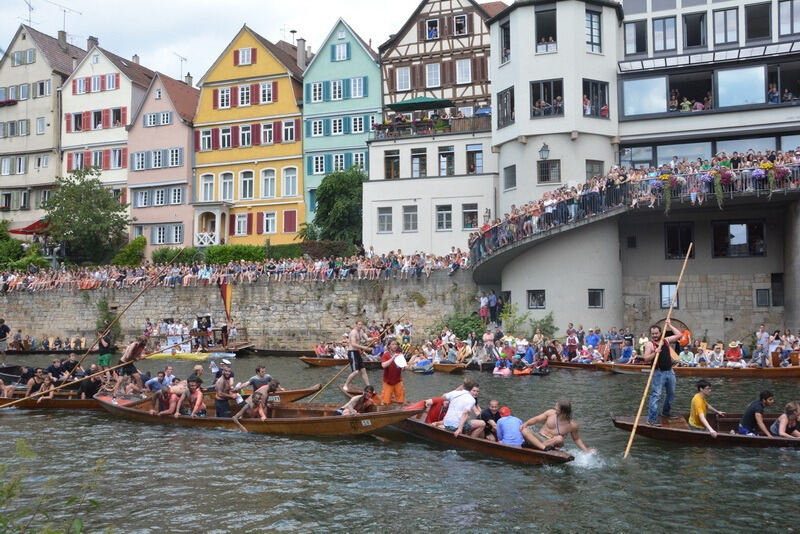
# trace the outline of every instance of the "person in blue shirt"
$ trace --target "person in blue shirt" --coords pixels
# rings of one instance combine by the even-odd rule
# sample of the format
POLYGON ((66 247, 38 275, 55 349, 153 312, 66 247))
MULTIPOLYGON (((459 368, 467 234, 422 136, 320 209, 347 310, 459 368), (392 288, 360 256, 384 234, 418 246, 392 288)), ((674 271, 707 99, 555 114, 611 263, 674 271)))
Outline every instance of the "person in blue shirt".
POLYGON ((528 345, 524 355, 524 359, 525 361, 528 365, 532 365, 534 362, 534 360, 536 352, 533 347, 532 345, 528 345))
POLYGON ((170 384, 165 384, 165 372, 159 371, 156 377, 146 381, 145 386, 149 391, 153 392, 157 392, 170 384))
POLYGON ((597 347, 600 341, 600 336, 594 331, 590 330, 586 337, 586 346, 597 347))
POLYGON ((621 356, 618 360, 618 363, 633 363, 631 362, 633 355, 633 347, 629 344, 626 343, 622 350, 621 356))
POLYGON ((510 407, 504 406, 499 409, 500 419, 496 422, 497 430, 497 438, 498 442, 508 445, 515 446, 522 446, 524 439, 520 429, 523 423, 520 419, 511 415, 510 407))
POLYGON ((494 290, 491 290, 488 297, 488 301, 490 316, 490 322, 497 324, 497 297, 494 290))

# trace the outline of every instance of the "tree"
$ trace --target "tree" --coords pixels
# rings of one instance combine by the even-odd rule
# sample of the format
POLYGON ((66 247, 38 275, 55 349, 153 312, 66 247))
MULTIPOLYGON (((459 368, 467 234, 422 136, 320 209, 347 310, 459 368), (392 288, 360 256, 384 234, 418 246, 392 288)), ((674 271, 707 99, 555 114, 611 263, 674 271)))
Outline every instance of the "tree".
POLYGON ((520 335, 522 332, 522 326, 529 321, 530 311, 523 314, 519 312, 519 307, 514 303, 506 303, 500 316, 505 332, 512 335, 520 335))
POLYGON ((132 222, 127 215, 127 204, 121 202, 99 181, 100 172, 95 167, 73 171, 68 176, 56 178, 56 187, 44 207, 52 241, 64 245, 67 257, 76 262, 85 261, 100 263, 108 260, 125 241, 128 225, 132 222))
POLYGON ((362 236, 362 186, 367 177, 361 168, 352 166, 349 170, 332 173, 326 176, 317 190, 317 206, 314 224, 318 230, 318 238, 325 240, 337 240, 352 243, 360 243, 362 236))

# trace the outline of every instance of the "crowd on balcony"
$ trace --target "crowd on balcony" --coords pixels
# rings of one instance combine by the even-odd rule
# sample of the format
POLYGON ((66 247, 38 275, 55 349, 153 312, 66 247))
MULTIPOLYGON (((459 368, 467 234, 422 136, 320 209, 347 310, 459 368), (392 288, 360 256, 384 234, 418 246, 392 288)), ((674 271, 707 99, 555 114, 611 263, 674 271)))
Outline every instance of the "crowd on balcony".
POLYGON ((146 264, 140 267, 101 266, 92 268, 69 269, 62 263, 60 268, 47 270, 32 268, 27 271, 0 271, 0 292, 33 292, 57 289, 84 290, 111 288, 143 287, 148 284, 165 287, 217 285, 223 281, 236 284, 241 283, 315 282, 324 283, 339 280, 384 280, 397 279, 406 280, 428 278, 435 271, 445 271, 451 274, 470 265, 468 255, 455 247, 449 254, 441 256, 419 252, 407 255, 400 250, 378 255, 370 248, 364 254, 347 257, 271 259, 263 262, 247 261, 243 260, 222 265, 214 265, 198 262, 190 264, 160 265, 146 264))
POLYGON ((691 205, 702 205, 711 195, 769 191, 800 188, 800 146, 796 150, 783 152, 774 150, 721 153, 710 159, 680 159, 676 156, 669 162, 658 166, 631 168, 616 166, 604 176, 594 176, 580 184, 562 186, 520 206, 513 204, 505 216, 487 222, 477 231, 470 234, 468 244, 472 264, 509 244, 534 234, 543 232, 618 208, 653 208, 663 203, 667 197, 690 200, 691 205))

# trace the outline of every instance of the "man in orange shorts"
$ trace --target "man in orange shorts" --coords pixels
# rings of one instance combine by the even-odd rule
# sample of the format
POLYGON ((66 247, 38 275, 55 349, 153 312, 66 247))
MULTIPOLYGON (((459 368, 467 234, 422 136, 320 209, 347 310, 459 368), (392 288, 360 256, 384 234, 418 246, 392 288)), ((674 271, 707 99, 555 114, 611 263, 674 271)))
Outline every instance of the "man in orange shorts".
POLYGON ((405 399, 401 373, 403 369, 397 366, 394 359, 403 354, 397 339, 390 339, 387 349, 381 357, 381 365, 383 369, 383 386, 381 396, 382 404, 391 404, 393 395, 396 403, 403 403, 405 399))

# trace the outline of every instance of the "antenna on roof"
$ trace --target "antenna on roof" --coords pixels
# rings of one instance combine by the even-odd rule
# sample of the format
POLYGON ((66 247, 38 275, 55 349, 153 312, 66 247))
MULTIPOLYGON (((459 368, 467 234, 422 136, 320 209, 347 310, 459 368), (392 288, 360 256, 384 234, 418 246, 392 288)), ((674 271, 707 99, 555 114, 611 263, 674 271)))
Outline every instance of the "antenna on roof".
POLYGON ((28 11, 28 18, 27 16, 28 25, 31 26, 32 24, 32 18, 31 18, 34 8, 29 0, 23 0, 25 3, 27 7, 28 11))
POLYGON ((188 59, 173 51, 174 56, 175 55, 179 58, 180 68, 180 77, 177 79, 182 80, 183 78, 183 66, 184 62, 189 61, 187 60, 188 59))
POLYGON ((67 12, 73 13, 79 15, 83 13, 73 9, 58 3, 51 0, 43 0, 62 9, 63 15, 63 25, 62 30, 66 31, 66 16, 67 12))
POLYGON ((17 19, 27 23, 28 26, 32 26, 31 27, 40 23, 37 21, 33 21, 28 17, 22 17, 18 16, 17 19))
POLYGON ((290 30, 290 32, 292 35, 292 43, 294 46, 295 42, 295 34, 299 31, 292 29, 294 30, 290 30))
POLYGON ((284 24, 280 29, 282 37, 282 39, 286 40, 285 39, 285 35, 287 30, 287 26, 284 24))

